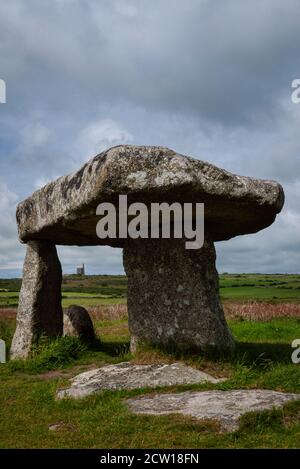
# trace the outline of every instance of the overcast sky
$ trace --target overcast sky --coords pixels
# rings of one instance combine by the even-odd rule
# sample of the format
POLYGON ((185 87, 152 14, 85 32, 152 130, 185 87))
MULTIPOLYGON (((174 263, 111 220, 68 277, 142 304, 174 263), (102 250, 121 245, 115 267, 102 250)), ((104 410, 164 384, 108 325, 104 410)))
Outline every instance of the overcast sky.
MULTIPOLYGON (((7 82, 7 104, 0 104, 0 277, 20 276, 25 250, 16 237, 15 204, 52 179, 78 169, 87 159, 111 146, 124 143, 167 146, 181 153, 208 161, 235 173, 262 178, 275 179, 283 185, 286 196, 285 207, 272 226, 259 233, 216 244, 218 257, 217 265, 220 272, 300 272, 300 105, 291 103, 291 82, 300 76, 300 0, 223 0, 34 0, 10 0, 0 2, 0 77, 7 82)), ((74 272, 76 264, 85 262, 87 273, 123 273, 121 250, 105 247, 90 248, 58 247, 64 272, 74 272)))

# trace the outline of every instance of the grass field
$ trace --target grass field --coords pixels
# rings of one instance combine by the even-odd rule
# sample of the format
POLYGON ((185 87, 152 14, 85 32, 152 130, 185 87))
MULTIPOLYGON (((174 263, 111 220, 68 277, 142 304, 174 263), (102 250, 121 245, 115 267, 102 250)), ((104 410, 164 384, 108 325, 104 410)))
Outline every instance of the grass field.
MULTIPOLYGON (((99 339, 89 349, 74 338, 62 338, 51 344, 42 343, 29 360, 12 362, 0 365, 0 448, 224 448, 295 448, 300 446, 300 401, 288 405, 280 410, 248 414, 243 417, 240 430, 230 433, 222 433, 216 423, 206 421, 202 422, 176 415, 159 417, 131 415, 121 398, 152 392, 148 389, 126 392, 109 391, 78 401, 54 401, 56 389, 65 385, 71 377, 86 369, 131 359, 138 363, 150 363, 182 361, 218 377, 226 377, 226 381, 217 385, 212 384, 172 387, 173 392, 189 389, 222 389, 265 388, 289 392, 300 392, 300 366, 291 362, 291 341, 300 337, 300 313, 299 294, 300 276, 254 275, 222 275, 220 281, 226 317, 237 343, 236 353, 229 358, 205 357, 198 354, 177 355, 149 347, 144 347, 133 357, 129 352, 129 337, 126 308, 126 278, 105 276, 80 278, 73 276, 63 279, 63 304, 78 303, 88 307, 99 339), (49 431, 49 426, 58 424, 57 431, 49 431)), ((20 282, 16 280, 1 281, 0 337, 6 340, 9 347, 15 325, 15 316, 20 282)), ((157 392, 166 392, 166 388, 160 388, 157 392)))
MULTIPOLYGON (((222 274, 220 277, 220 293, 223 300, 242 302, 246 300, 267 301, 275 303, 278 302, 300 302, 300 275, 266 274, 222 274)), ((64 276, 62 287, 62 297, 63 307, 77 302, 83 306, 101 305, 126 303, 127 285, 127 278, 124 276, 107 276, 103 275, 95 276, 87 276, 83 277, 75 275, 64 276)), ((21 283, 20 279, 0 279, 0 307, 13 307, 17 306, 20 287, 21 283)))

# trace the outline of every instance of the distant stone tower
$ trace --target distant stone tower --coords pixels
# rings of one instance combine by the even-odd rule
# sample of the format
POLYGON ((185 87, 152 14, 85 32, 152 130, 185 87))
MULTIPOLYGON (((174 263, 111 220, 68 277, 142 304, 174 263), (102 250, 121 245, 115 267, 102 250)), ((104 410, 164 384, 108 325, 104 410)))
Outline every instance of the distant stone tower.
POLYGON ((83 263, 82 265, 77 267, 76 270, 76 274, 79 275, 85 275, 85 266, 83 263))

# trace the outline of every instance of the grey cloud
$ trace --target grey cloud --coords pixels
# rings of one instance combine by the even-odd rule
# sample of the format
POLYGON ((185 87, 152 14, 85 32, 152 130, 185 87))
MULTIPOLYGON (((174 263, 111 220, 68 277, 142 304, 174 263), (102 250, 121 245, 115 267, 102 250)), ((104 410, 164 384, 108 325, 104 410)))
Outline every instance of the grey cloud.
MULTIPOLYGON (((206 0, 173 1, 97 0, 11 0, 0 5, 0 76, 7 82, 7 104, 0 106, 0 201, 0 274, 20 272, 24 250, 17 241, 15 221, 15 204, 45 182, 76 169, 87 159, 109 146, 121 143, 128 143, 169 146, 179 152, 212 162, 233 172, 257 177, 278 179, 283 185, 286 193, 285 209, 273 226, 261 233, 237 238, 217 245, 219 270, 242 271, 298 271, 300 246, 299 237, 300 172, 299 143, 300 106, 290 104, 291 80, 300 76, 299 42, 300 6, 298 0, 255 0, 251 2, 232 0, 217 3, 206 0)), ((86 262, 91 272, 122 273, 121 251, 106 248, 65 248, 59 248, 64 270, 71 272, 79 259, 86 262)))
POLYGON ((108 1, 39 2, 35 0, 24 2, 14 0, 1 6, 0 33, 4 54, 3 65, 16 97, 30 100, 33 88, 36 101, 40 100, 55 110, 62 97, 70 109, 89 106, 91 101, 116 100, 120 99, 153 109, 165 109, 194 114, 220 122, 224 125, 240 125, 250 121, 254 124, 273 119, 281 109, 275 98, 289 93, 288 87, 298 70, 299 62, 297 46, 299 37, 300 9, 297 0, 272 0, 245 2, 234 0, 219 2, 217 7, 208 1, 192 0, 170 4, 170 0, 160 0, 154 3, 143 1, 112 2, 108 1))

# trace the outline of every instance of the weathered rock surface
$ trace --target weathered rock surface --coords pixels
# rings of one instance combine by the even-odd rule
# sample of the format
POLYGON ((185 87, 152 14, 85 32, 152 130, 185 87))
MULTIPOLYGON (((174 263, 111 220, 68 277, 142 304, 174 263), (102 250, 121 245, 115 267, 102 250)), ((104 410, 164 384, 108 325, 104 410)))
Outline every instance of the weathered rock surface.
POLYGON ((61 281, 62 277, 61 266, 57 254, 55 245, 48 241, 28 241, 23 273, 23 279, 19 299, 19 304, 17 318, 17 326, 13 339, 10 353, 12 358, 26 358, 30 353, 33 344, 37 342, 41 335, 54 338, 62 334, 63 328, 63 314, 61 304, 61 281))
POLYGON ((129 240, 123 251, 124 267, 128 277, 128 307, 129 327, 131 334, 131 349, 134 353, 138 342, 145 342, 173 347, 183 350, 199 349, 206 351, 211 348, 225 352, 230 352, 234 347, 234 342, 225 320, 223 311, 219 296, 219 287, 218 276, 215 266, 215 250, 213 242, 207 238, 201 250, 186 250, 184 240, 148 239, 129 240))
POLYGON ((65 309, 63 313, 63 336, 72 336, 80 338, 83 342, 92 342, 95 336, 94 331, 93 324, 88 312, 85 308, 77 305, 72 305, 65 309))
POLYGON ((82 373, 71 380, 72 384, 70 388, 57 390, 57 399, 68 397, 79 398, 85 397, 105 389, 116 390, 142 388, 147 387, 154 388, 160 386, 170 386, 175 385, 200 383, 208 381, 214 383, 222 382, 222 379, 216 379, 205 373, 180 363, 152 365, 136 365, 129 362, 126 362, 115 365, 110 365, 82 373))
POLYGON ((248 412, 268 410, 282 406, 288 402, 294 400, 300 400, 300 394, 290 394, 266 390, 239 390, 225 391, 213 390, 211 391, 189 391, 181 393, 165 394, 159 394, 149 397, 130 398, 125 401, 128 405, 131 411, 138 414, 161 415, 176 413, 200 419, 210 419, 218 421, 224 430, 231 431, 238 429, 239 425, 239 418, 244 414, 248 412))
POLYGON ((90 245, 109 244, 122 247, 125 239, 99 239, 96 234, 95 226, 99 219, 96 215, 96 208, 100 202, 112 202, 117 205, 119 194, 128 194, 128 203, 135 201, 147 203, 154 202, 205 202, 205 230, 210 233, 213 240, 224 240, 240 234, 256 232, 270 225, 282 208, 284 197, 282 187, 274 181, 261 180, 235 175, 208 163, 178 154, 168 148, 124 145, 112 148, 93 158, 75 173, 60 178, 39 190, 18 205, 17 218, 20 239, 24 242, 34 239, 50 239, 57 244, 78 245, 90 245))
POLYGON ((229 352, 235 346, 225 322, 219 299, 213 242, 248 233, 256 232, 270 225, 283 206, 284 198, 282 187, 274 181, 261 180, 235 175, 208 163, 178 154, 168 148, 124 145, 112 148, 91 159, 77 172, 50 183, 19 204, 17 208, 17 219, 20 240, 29 244, 25 266, 18 318, 18 327, 13 341, 12 356, 26 356, 32 344, 41 333, 52 336, 61 331, 61 308, 58 304, 61 272, 54 245, 47 241, 64 245, 108 245, 124 247, 124 261, 129 280, 129 323, 132 336, 132 350, 139 340, 164 345, 174 344, 181 349, 199 348, 204 350, 212 347, 222 352, 229 352), (206 240, 203 249, 190 251, 184 248, 182 240, 109 238, 101 239, 97 237, 96 226, 100 218, 96 213, 96 209, 101 202, 111 202, 118 209, 119 195, 127 195, 127 203, 142 202, 149 206, 151 202, 205 203, 205 232, 206 240), (34 245, 39 252, 33 254, 34 245))

